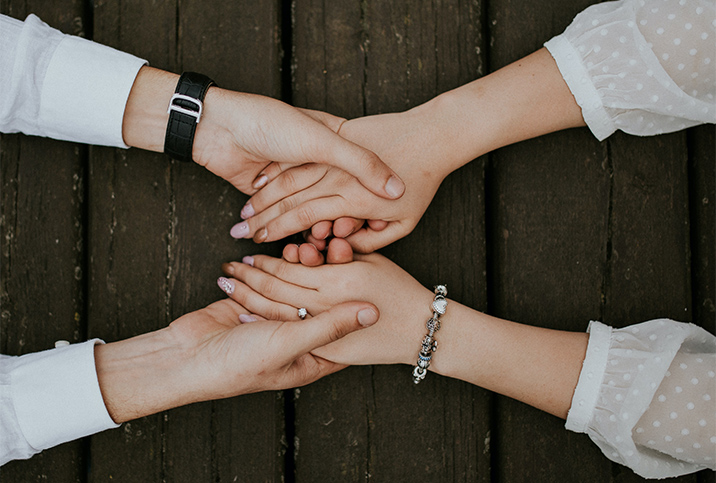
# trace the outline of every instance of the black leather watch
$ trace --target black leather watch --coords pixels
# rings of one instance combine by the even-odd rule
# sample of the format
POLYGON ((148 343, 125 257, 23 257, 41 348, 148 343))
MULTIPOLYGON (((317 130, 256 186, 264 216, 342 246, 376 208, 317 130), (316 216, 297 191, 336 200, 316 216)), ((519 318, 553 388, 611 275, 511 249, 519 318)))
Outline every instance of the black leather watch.
POLYGON ((178 160, 188 162, 192 162, 192 151, 195 132, 203 111, 203 100, 210 86, 215 85, 214 81, 204 75, 192 72, 185 72, 180 76, 175 92, 170 101, 168 109, 169 116, 165 139, 164 152, 172 158, 178 160))

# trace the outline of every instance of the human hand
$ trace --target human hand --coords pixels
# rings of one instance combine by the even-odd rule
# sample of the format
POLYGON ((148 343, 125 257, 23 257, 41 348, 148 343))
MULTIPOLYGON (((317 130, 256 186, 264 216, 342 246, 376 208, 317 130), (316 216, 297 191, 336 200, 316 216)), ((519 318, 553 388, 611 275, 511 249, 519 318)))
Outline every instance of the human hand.
POLYGON ((419 343, 425 333, 425 323, 432 313, 429 308, 433 298, 432 293, 394 263, 379 254, 356 255, 357 261, 340 265, 325 265, 313 268, 262 255, 244 258, 244 263, 234 262, 222 265, 234 288, 230 296, 252 312, 251 320, 272 319, 288 320, 297 318, 297 307, 304 307, 313 316, 319 316, 335 305, 350 300, 363 300, 373 303, 381 313, 379 322, 369 329, 351 334, 337 342, 312 351, 315 355, 343 364, 373 364, 414 363, 419 343))
POLYGON ((130 339, 96 347, 96 365, 101 391, 110 415, 118 423, 189 403, 269 390, 275 390, 305 385, 345 367, 314 355, 309 352, 337 340, 351 332, 373 324, 379 317, 375 307, 365 302, 352 302, 339 305, 310 320, 295 322, 266 321, 252 324, 242 324, 239 317, 247 311, 233 300, 225 299, 181 317, 162 330, 130 339))
MULTIPOLYGON (((227 181, 244 193, 251 194, 266 183, 269 178, 258 175, 272 162, 279 162, 288 167, 308 163, 324 163, 339 167, 353 174, 373 193, 391 199, 400 197, 404 191, 404 184, 374 153, 335 134, 344 120, 323 112, 297 109, 273 98, 210 87, 205 97, 202 117, 197 125, 192 154, 196 162, 227 181)), ((162 152, 168 116, 166 110, 178 79, 177 75, 145 66, 139 72, 128 98, 123 121, 123 137, 128 145, 162 152)))
POLYGON ((370 193, 347 172, 324 165, 306 165, 286 170, 281 165, 273 164, 263 172, 273 180, 252 197, 242 211, 242 216, 248 219, 232 228, 232 235, 238 238, 252 237, 258 242, 278 240, 290 234, 305 230, 322 221, 340 219, 333 228, 333 234, 346 236, 352 247, 360 252, 371 252, 400 238, 411 232, 428 206, 443 179, 452 171, 454 165, 445 160, 452 155, 448 145, 452 135, 443 132, 443 118, 430 104, 403 113, 387 114, 356 119, 344 123, 340 131, 341 135, 374 151, 399 174, 406 184, 406 192, 401 199, 389 202, 370 193), (372 222, 361 228, 360 224, 345 217, 361 220, 384 220, 388 226, 378 226, 372 222))

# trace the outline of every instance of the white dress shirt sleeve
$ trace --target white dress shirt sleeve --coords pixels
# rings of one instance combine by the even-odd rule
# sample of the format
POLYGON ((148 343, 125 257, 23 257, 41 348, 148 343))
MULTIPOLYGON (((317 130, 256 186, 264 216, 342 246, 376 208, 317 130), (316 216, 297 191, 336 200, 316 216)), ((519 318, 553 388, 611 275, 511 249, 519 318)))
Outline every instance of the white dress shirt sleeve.
POLYGON ((676 131, 699 124, 716 122, 716 4, 711 0, 623 0, 593 5, 577 15, 567 31, 545 43, 581 110, 586 124, 600 141, 618 129, 634 135, 651 135, 676 131))
POLYGON ((613 329, 598 322, 590 323, 588 348, 566 423, 566 429, 587 434, 608 458, 631 468, 643 478, 661 478, 677 476, 707 468, 716 470, 716 337, 697 326, 665 319, 660 319, 619 329, 613 329))
POLYGON ((95 339, 86 342, 17 357, 3 356, 0 360, 0 458, 0 465, 14 459, 25 459, 45 449, 117 426, 107 412, 100 390, 95 368, 94 346, 103 341, 95 339))
POLYGON ((90 144, 127 147, 122 138, 122 121, 127 100, 138 71, 147 62, 136 57, 78 37, 65 35, 42 22, 38 17, 30 14, 24 22, 0 15, 0 85, 4 88, 0 97, 0 132, 10 133, 16 132, 90 144))

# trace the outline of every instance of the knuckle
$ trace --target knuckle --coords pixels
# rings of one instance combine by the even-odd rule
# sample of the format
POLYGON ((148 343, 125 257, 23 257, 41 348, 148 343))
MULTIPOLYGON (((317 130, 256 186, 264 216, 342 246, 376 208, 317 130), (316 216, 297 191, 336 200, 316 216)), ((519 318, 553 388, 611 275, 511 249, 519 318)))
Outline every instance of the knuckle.
POLYGON ((294 192, 297 190, 298 182, 295 174, 292 169, 287 171, 283 172, 280 178, 281 188, 282 190, 290 192, 294 192))
POLYGON ((283 314, 280 308, 276 306, 272 303, 267 309, 265 315, 265 317, 271 320, 284 320, 283 314))
POLYGON ((279 260, 279 263, 276 264, 275 270, 274 272, 277 277, 283 280, 286 280, 287 276, 289 275, 288 270, 288 265, 287 263, 282 261, 283 260, 279 260))
POLYGON ((327 329, 328 331, 328 337, 331 342, 335 342, 343 337, 343 331, 340 325, 338 324, 331 324, 329 328, 327 329))
POLYGON ((289 197, 282 199, 279 203, 279 209, 280 213, 285 213, 295 208, 296 206, 296 201, 294 197, 293 196, 289 196, 289 197))
POLYGON ((361 166, 363 170, 367 170, 372 174, 377 174, 381 172, 382 168, 381 164, 378 160, 378 158, 375 154, 371 152, 366 150, 362 150, 358 158, 359 165, 361 166))
POLYGON ((276 287, 276 279, 272 277, 265 277, 260 284, 260 290, 262 294, 269 295, 273 295, 275 291, 276 287))
POLYGON ((316 219, 316 214, 313 208, 309 205, 306 205, 299 207, 296 213, 296 217, 301 226, 305 227, 309 227, 313 225, 318 221, 320 221, 316 219))

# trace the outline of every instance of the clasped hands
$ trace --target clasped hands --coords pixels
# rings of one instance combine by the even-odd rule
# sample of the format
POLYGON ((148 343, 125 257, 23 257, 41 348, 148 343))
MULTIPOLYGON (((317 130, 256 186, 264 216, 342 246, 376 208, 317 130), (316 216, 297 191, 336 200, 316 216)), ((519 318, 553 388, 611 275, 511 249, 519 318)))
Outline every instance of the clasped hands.
MULTIPOLYGON (((274 268, 264 272, 243 262, 225 265, 231 297, 179 318, 166 329, 95 347, 97 373, 105 403, 114 421, 121 422, 193 402, 303 385, 351 364, 409 362, 422 328, 421 318, 432 294, 398 267, 375 253, 352 263, 311 268, 268 257, 256 256, 257 266, 274 268), (388 291, 400 288, 400 305, 387 298, 388 291), (299 322, 296 307, 306 307, 311 317, 299 322), (399 321, 412 311, 411 324, 403 326, 399 321), (343 337, 353 332, 368 334, 363 337, 343 337), (380 318, 383 323, 366 330, 380 318)), ((353 259, 353 251, 371 252, 409 233, 418 222, 445 176, 456 167, 444 157, 460 134, 446 129, 439 98, 404 113, 374 116, 348 121, 325 113, 297 109, 274 99, 211 87, 205 97, 203 117, 197 127, 193 150, 194 160, 252 197, 242 212, 247 219, 232 230, 233 235, 268 242, 313 227, 313 240, 318 248, 325 248, 325 237, 333 232, 338 262, 353 259)), ((148 67, 141 68, 126 104, 123 136, 128 145, 161 152, 168 104, 178 76, 148 67)), ((314 245, 304 245, 315 265, 323 260, 314 245)), ((287 257, 300 260, 296 245, 287 248, 287 257)))

